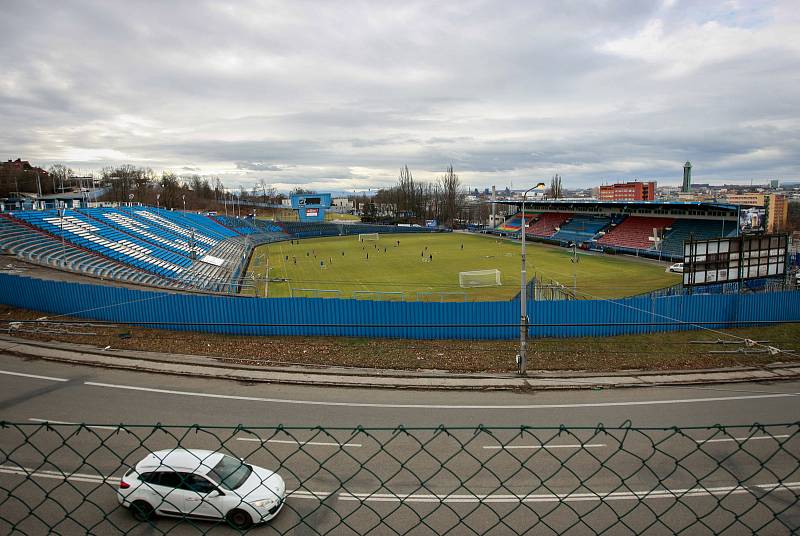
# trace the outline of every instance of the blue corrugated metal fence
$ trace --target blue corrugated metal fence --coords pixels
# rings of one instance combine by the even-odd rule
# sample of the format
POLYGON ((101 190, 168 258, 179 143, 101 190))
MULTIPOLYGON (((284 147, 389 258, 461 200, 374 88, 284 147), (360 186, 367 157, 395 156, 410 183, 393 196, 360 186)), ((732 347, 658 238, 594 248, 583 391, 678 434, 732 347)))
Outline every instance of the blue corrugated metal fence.
MULTIPOLYGON (((0 274, 0 302, 18 307, 62 315, 117 322, 158 322, 160 327, 231 334, 266 335, 379 337, 420 339, 515 339, 518 335, 519 305, 514 302, 438 303, 296 298, 245 298, 139 290, 110 286, 43 280, 11 274, 0 274), (207 324, 195 326, 179 326, 183 322, 207 324), (240 324, 278 324, 266 326, 249 326, 240 324)), ((632 298, 617 300, 532 301, 527 304, 531 323, 558 324, 553 326, 533 326, 530 332, 533 337, 605 336, 685 329, 692 329, 691 325, 650 325, 668 322, 711 322, 785 320, 800 320, 800 292, 787 291, 755 294, 704 295, 632 298), (607 324, 588 326, 573 326, 563 324, 607 324)), ((722 324, 703 324, 707 327, 727 327, 722 324)))

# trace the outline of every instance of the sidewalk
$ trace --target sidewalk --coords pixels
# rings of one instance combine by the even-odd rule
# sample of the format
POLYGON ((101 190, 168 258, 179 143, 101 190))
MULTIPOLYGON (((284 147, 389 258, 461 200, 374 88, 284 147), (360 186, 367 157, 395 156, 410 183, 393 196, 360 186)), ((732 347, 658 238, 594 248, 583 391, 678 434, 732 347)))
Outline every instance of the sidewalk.
POLYGON ((214 357, 108 349, 76 344, 34 341, 0 335, 0 351, 4 354, 73 364, 167 374, 251 382, 338 387, 406 389, 498 390, 590 389, 595 388, 634 387, 786 380, 800 378, 800 365, 776 365, 760 368, 747 367, 682 371, 628 371, 598 375, 587 375, 578 371, 548 372, 532 371, 524 378, 511 374, 457 374, 444 371, 411 371, 364 369, 332 367, 322 368, 296 367, 258 367, 225 363, 214 357))

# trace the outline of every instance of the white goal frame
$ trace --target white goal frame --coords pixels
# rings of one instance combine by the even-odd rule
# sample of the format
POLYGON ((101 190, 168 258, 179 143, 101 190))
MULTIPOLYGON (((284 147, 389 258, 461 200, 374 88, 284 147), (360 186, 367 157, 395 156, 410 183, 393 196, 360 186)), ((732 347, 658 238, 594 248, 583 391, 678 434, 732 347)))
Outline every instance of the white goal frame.
POLYGON ((461 288, 501 286, 501 272, 497 269, 493 269, 491 270, 483 270, 459 272, 459 284, 461 288))
POLYGON ((362 233, 364 234, 359 234, 358 237, 359 242, 376 240, 375 241, 379 240, 379 233, 362 233))

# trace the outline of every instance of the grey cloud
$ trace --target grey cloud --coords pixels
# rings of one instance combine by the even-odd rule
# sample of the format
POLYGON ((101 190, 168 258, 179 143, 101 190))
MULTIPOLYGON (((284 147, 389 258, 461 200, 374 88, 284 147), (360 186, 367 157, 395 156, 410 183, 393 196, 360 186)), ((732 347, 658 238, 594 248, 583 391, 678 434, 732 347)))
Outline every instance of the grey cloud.
POLYGON ((469 184, 477 186, 514 177, 537 178, 564 168, 569 185, 636 176, 678 181, 681 162, 692 159, 699 177, 734 179, 773 177, 798 180, 800 105, 794 72, 800 72, 800 54, 790 45, 800 30, 790 2, 771 2, 752 9, 722 2, 688 1, 670 9, 661 1, 628 0, 617 2, 405 2, 403 6, 317 2, 276 4, 266 8, 258 2, 241 2, 225 8, 213 3, 14 3, 4 6, 5 25, 0 40, 0 61, 6 66, 0 84, 0 145, 9 156, 95 168, 127 159, 140 165, 212 174, 226 169, 232 181, 254 181, 262 177, 291 185, 307 180, 339 187, 348 181, 390 182, 405 163, 422 179, 430 179, 451 162, 469 184), (682 77, 663 79, 649 62, 609 52, 603 45, 624 37, 634 37, 653 20, 659 20, 667 36, 711 22, 753 31, 763 44, 682 77))
POLYGON ((287 166, 270 164, 263 162, 236 162, 236 168, 242 170, 265 171, 281 171, 294 166, 287 166))

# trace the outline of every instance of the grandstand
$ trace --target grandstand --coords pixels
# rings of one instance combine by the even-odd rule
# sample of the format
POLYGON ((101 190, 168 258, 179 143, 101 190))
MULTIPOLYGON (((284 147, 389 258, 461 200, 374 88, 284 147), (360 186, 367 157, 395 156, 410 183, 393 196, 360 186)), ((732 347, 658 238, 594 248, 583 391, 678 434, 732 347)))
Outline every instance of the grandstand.
POLYGON ((54 240, 52 236, 20 221, 15 220, 4 214, 0 214, 0 250, 26 261, 54 268, 64 269, 106 279, 112 279, 154 286, 170 286, 168 280, 115 261, 93 252, 76 246, 69 242, 54 240))
POLYGON ((557 232, 553 234, 551 238, 560 242, 566 242, 583 243, 592 241, 599 232, 611 224, 611 218, 604 216, 596 216, 574 215, 561 224, 557 232))
MULTIPOLYGON (((662 237, 665 229, 676 220, 667 218, 630 216, 624 219, 617 225, 603 236, 598 239, 597 244, 615 246, 634 250, 643 249, 657 249, 655 237, 662 237)), ((693 223, 687 219, 687 226, 691 227, 693 223)))
MULTIPOLYGON (((508 233, 519 233, 521 226, 521 213, 517 213, 505 220, 505 221, 496 227, 497 231, 508 233)), ((539 215, 531 213, 526 213, 525 217, 527 226, 525 227, 529 227, 532 220, 539 215)))
POLYGON ((661 248, 662 253, 673 258, 683 258, 683 242, 692 238, 696 240, 701 240, 719 237, 726 237, 735 236, 737 232, 737 226, 735 222, 729 221, 723 221, 719 222, 704 220, 675 220, 670 226, 665 229, 665 235, 662 241, 661 248))
POLYGON ((244 285, 243 276, 254 248, 262 244, 295 238, 352 235, 363 233, 400 233, 428 231, 424 228, 361 224, 338 224, 307 222, 276 222, 225 216, 213 216, 142 206, 105 207, 58 210, 25 210, 0 214, 0 251, 25 261, 65 271, 137 284, 214 293, 238 293, 244 285))
POLYGON ((277 224, 273 222, 260 220, 253 218, 244 218, 232 217, 221 215, 211 217, 218 223, 243 235, 261 234, 265 233, 268 234, 273 233, 279 235, 285 235, 284 230, 277 224))
MULTIPOLYGON (((529 222, 526 234, 530 239, 566 245, 574 243, 583 248, 633 254, 669 260, 683 260, 683 242, 691 237, 702 239, 736 235, 737 229, 738 206, 710 203, 657 202, 542 201, 526 202, 526 218, 529 222)), ((500 235, 519 234, 522 215, 518 212, 496 227, 493 232, 500 235)), ((502 201, 497 204, 511 205, 521 209, 521 201, 502 201)))
POLYGON ((528 227, 527 235, 543 238, 547 238, 552 237, 562 224, 563 225, 573 214, 543 213, 534 215, 536 216, 535 222, 528 227))

